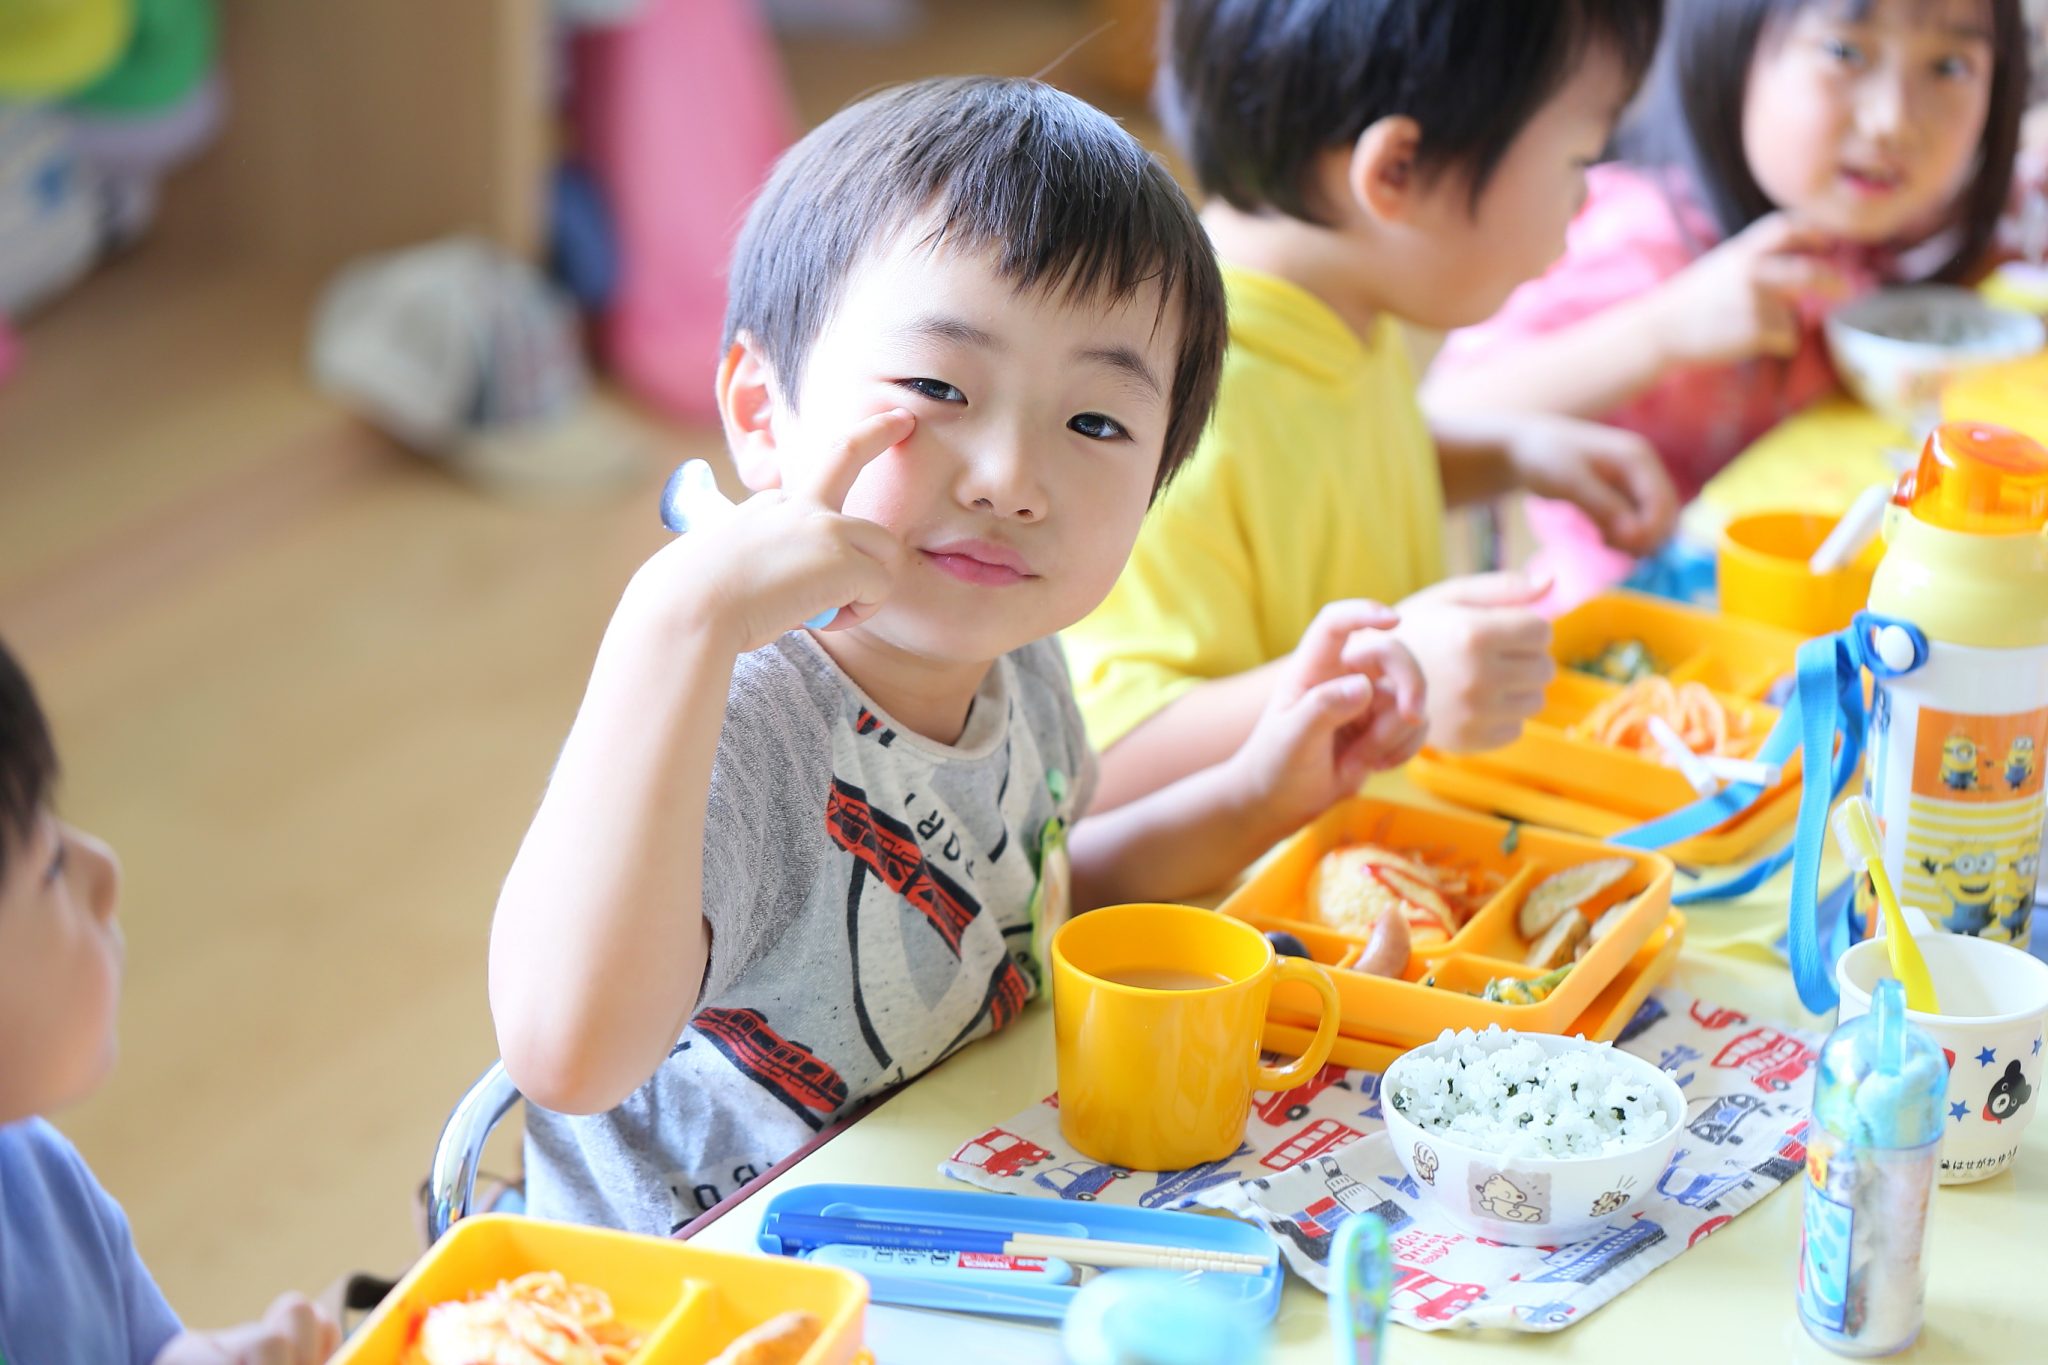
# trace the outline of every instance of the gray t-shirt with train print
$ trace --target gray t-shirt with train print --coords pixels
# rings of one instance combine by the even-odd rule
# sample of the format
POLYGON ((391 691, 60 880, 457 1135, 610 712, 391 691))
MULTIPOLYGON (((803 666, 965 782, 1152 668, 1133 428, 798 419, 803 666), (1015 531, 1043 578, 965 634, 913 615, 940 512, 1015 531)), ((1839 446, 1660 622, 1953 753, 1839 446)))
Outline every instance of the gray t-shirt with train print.
POLYGON ((942 745, 895 726, 804 632, 793 632, 737 661, 713 775, 704 845, 704 909, 714 937, 697 1013, 654 1077, 613 1111, 580 1118, 528 1107, 526 1154, 529 1209, 536 1215, 665 1235, 682 1226, 856 1106, 1013 1020, 1038 987, 1030 911, 1048 825, 1084 810, 1096 771, 1057 643, 1040 640, 993 664, 956 745, 942 745))

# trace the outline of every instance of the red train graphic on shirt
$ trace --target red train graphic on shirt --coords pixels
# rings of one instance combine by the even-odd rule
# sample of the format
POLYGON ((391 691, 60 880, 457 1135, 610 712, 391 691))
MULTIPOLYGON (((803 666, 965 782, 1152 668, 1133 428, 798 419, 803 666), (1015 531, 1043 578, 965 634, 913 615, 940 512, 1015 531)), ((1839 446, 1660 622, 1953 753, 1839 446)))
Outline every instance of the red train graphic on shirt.
POLYGON ((860 789, 835 778, 827 799, 824 821, 832 841, 861 861, 887 886, 923 915, 957 958, 964 929, 981 913, 981 905, 968 891, 927 860, 910 825, 872 807, 860 789))
POLYGON ((692 1021, 693 1027, 739 1071, 771 1093, 813 1128, 821 1128, 825 1119, 848 1100, 848 1085, 834 1068, 799 1043, 780 1037, 759 1011, 749 1008, 712 1007, 699 1011, 692 1021))

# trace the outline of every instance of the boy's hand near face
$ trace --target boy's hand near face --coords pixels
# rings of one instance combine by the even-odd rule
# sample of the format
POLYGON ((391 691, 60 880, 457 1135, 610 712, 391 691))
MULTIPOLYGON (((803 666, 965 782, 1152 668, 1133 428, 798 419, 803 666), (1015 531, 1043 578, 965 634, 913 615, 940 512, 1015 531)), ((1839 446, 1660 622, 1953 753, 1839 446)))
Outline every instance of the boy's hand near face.
POLYGON ((1519 414, 1504 445, 1517 485, 1534 494, 1573 503, 1593 521, 1610 547, 1636 557, 1651 555, 1671 536, 1679 514, 1678 495, 1654 447, 1638 433, 1575 418, 1543 413, 1519 414))
POLYGON ((1356 790, 1367 774, 1403 763, 1420 748, 1425 734, 1424 672, 1394 633, 1399 615, 1379 603, 1352 599, 1324 607, 1292 653, 1259 672, 1271 671, 1272 689, 1244 742, 1227 757, 1114 809, 1082 818, 1071 835, 1076 906, 1085 908, 1126 900, 1170 900, 1217 889, 1272 845, 1356 790))
POLYGON ((320 1365, 339 1347, 339 1329, 330 1318, 301 1295, 289 1292, 275 1300, 261 1320, 214 1332, 185 1332, 169 1341, 155 1358, 154 1365, 320 1365))
POLYGON ((1550 590, 1549 582, 1532 580, 1516 572, 1454 578, 1409 597, 1401 605, 1401 623, 1395 632, 1412 653, 1428 679, 1429 743, 1446 750, 1470 752, 1499 747, 1518 737, 1523 722, 1541 710, 1545 690, 1556 671, 1549 652, 1550 624, 1530 608, 1550 590))
POLYGON ((735 655, 762 647, 796 625, 838 608, 827 629, 843 629, 867 619, 886 599, 902 561, 903 549, 889 530, 841 511, 856 478, 869 463, 911 435, 917 422, 910 413, 897 409, 865 419, 828 451, 788 475, 782 487, 756 493, 715 524, 685 535, 652 557, 636 577, 636 587, 690 595, 702 603, 706 618, 735 655))
POLYGON ((1281 669, 1276 688, 1252 732, 1233 760, 1249 797, 1263 804, 1288 829, 1316 816, 1333 803, 1355 792, 1368 774, 1405 763, 1422 745, 1426 731, 1424 675, 1409 651, 1389 632, 1401 618, 1379 603, 1355 600, 1333 603, 1319 613, 1281 669))

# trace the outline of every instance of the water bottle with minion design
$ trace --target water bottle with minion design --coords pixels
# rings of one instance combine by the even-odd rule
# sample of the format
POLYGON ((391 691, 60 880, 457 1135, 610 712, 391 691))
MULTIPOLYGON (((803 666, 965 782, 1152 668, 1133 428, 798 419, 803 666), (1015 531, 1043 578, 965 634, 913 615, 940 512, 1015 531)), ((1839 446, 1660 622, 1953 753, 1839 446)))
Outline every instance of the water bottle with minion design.
POLYGON ((1865 788, 1882 822, 1886 868, 1910 902, 1947 930, 2026 944, 2036 889, 2044 815, 2042 752, 2048 745, 2048 450, 2022 434, 1984 423, 1951 421, 1930 434, 1917 466, 1900 479, 1883 530, 1889 548, 1873 582, 1868 610, 1858 621, 1875 678, 1865 788))

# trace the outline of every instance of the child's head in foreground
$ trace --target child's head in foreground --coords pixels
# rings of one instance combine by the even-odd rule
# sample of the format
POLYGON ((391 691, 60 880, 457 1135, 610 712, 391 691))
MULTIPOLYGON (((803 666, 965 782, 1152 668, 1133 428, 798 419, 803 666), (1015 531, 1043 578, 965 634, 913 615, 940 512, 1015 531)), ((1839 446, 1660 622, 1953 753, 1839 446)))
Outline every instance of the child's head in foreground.
POLYGON ((1282 215, 1337 231, 1369 228, 1373 303, 1409 320, 1442 329, 1475 323, 1492 314, 1516 285, 1540 273, 1562 252, 1565 229, 1584 196, 1584 169, 1599 157, 1655 50, 1662 6, 1657 0, 1175 0, 1164 32, 1160 114, 1207 193, 1250 215, 1282 215))
POLYGON ((106 845, 58 821, 49 806, 58 766, 49 727, 28 680, 4 644, 0 642, 0 1123, 61 1108, 91 1094, 113 1064, 122 946, 114 916, 118 898, 118 867, 106 845))
POLYGON ((1223 290, 1208 241, 1190 205, 1165 169, 1107 115, 1039 81, 950 77, 893 88, 858 102, 812 132, 783 158, 750 213, 734 254, 718 398, 740 475, 754 489, 773 487, 864 419, 897 408, 916 417, 915 431, 861 472, 842 510, 886 526, 903 542, 909 562, 882 611, 851 633, 917 657, 983 662, 1076 621, 1105 596, 1123 566, 1149 500, 1192 451, 1214 397, 1224 342, 1223 290))
POLYGON ((1775 209, 1850 242, 1902 247, 1943 234, 1928 275, 1958 278, 1983 260, 2006 201, 2028 86, 2027 40, 2019 0, 1676 0, 1642 108, 1620 140, 1630 160, 1683 167, 1723 235, 1732 235, 1775 209))

